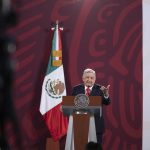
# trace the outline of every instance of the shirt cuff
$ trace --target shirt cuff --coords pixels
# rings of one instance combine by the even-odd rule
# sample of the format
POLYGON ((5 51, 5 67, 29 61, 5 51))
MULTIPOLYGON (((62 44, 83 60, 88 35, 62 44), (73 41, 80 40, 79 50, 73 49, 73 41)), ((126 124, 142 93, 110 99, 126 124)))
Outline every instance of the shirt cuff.
POLYGON ((104 98, 107 99, 109 98, 109 95, 107 96, 104 95, 104 98))

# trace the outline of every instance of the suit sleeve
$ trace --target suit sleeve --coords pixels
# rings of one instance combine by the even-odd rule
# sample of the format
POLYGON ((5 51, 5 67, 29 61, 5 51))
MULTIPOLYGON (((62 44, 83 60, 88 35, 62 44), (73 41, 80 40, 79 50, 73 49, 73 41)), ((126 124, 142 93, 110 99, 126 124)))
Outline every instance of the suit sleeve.
POLYGON ((103 104, 107 105, 111 103, 111 101, 109 97, 107 98, 104 97, 104 95, 102 96, 103 98, 102 97, 103 104))
POLYGON ((75 87, 74 87, 72 91, 72 96, 76 96, 77 95, 77 91, 75 87))

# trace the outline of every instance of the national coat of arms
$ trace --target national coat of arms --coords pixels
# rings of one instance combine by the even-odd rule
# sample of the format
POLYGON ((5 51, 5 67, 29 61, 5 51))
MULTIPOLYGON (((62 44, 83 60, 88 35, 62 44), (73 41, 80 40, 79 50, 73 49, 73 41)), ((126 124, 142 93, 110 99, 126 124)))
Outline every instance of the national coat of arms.
POLYGON ((54 98, 60 98, 63 93, 65 88, 65 84, 59 79, 54 80, 48 79, 46 83, 46 84, 45 88, 49 96, 53 97, 54 98))

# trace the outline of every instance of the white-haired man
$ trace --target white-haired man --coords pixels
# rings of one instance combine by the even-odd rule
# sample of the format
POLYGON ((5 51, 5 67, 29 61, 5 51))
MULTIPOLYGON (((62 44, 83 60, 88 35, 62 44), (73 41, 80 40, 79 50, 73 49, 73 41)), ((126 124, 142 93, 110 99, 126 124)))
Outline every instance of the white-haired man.
MULTIPOLYGON (((72 95, 75 96, 79 94, 85 94, 89 96, 102 96, 102 103, 106 105, 110 104, 109 91, 109 89, 110 85, 109 85, 106 87, 96 84, 95 83, 96 79, 96 75, 95 71, 89 68, 87 69, 85 69, 83 73, 82 80, 83 80, 83 84, 80 84, 74 87, 73 90, 72 95)), ((95 114, 94 115, 95 119, 96 133, 97 138, 97 142, 101 144, 102 142, 102 136, 104 132, 104 120, 103 115, 101 118, 99 113, 95 114)))

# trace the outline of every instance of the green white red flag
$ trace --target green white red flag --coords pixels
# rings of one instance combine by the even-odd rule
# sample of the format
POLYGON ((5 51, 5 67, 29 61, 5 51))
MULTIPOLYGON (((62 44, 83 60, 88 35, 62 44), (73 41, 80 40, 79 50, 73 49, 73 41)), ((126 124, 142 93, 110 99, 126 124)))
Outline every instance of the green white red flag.
POLYGON ((65 84, 64 71, 62 61, 62 51, 61 34, 59 26, 58 28, 58 23, 57 23, 55 28, 54 29, 54 34, 52 42, 52 48, 50 57, 46 74, 44 80, 42 88, 41 100, 40 107, 40 111, 44 118, 46 124, 49 130, 52 137, 55 141, 58 140, 67 133, 67 129, 68 121, 67 117, 64 117, 62 112, 60 111, 60 107, 62 100, 62 96, 66 96, 66 88, 65 84))

